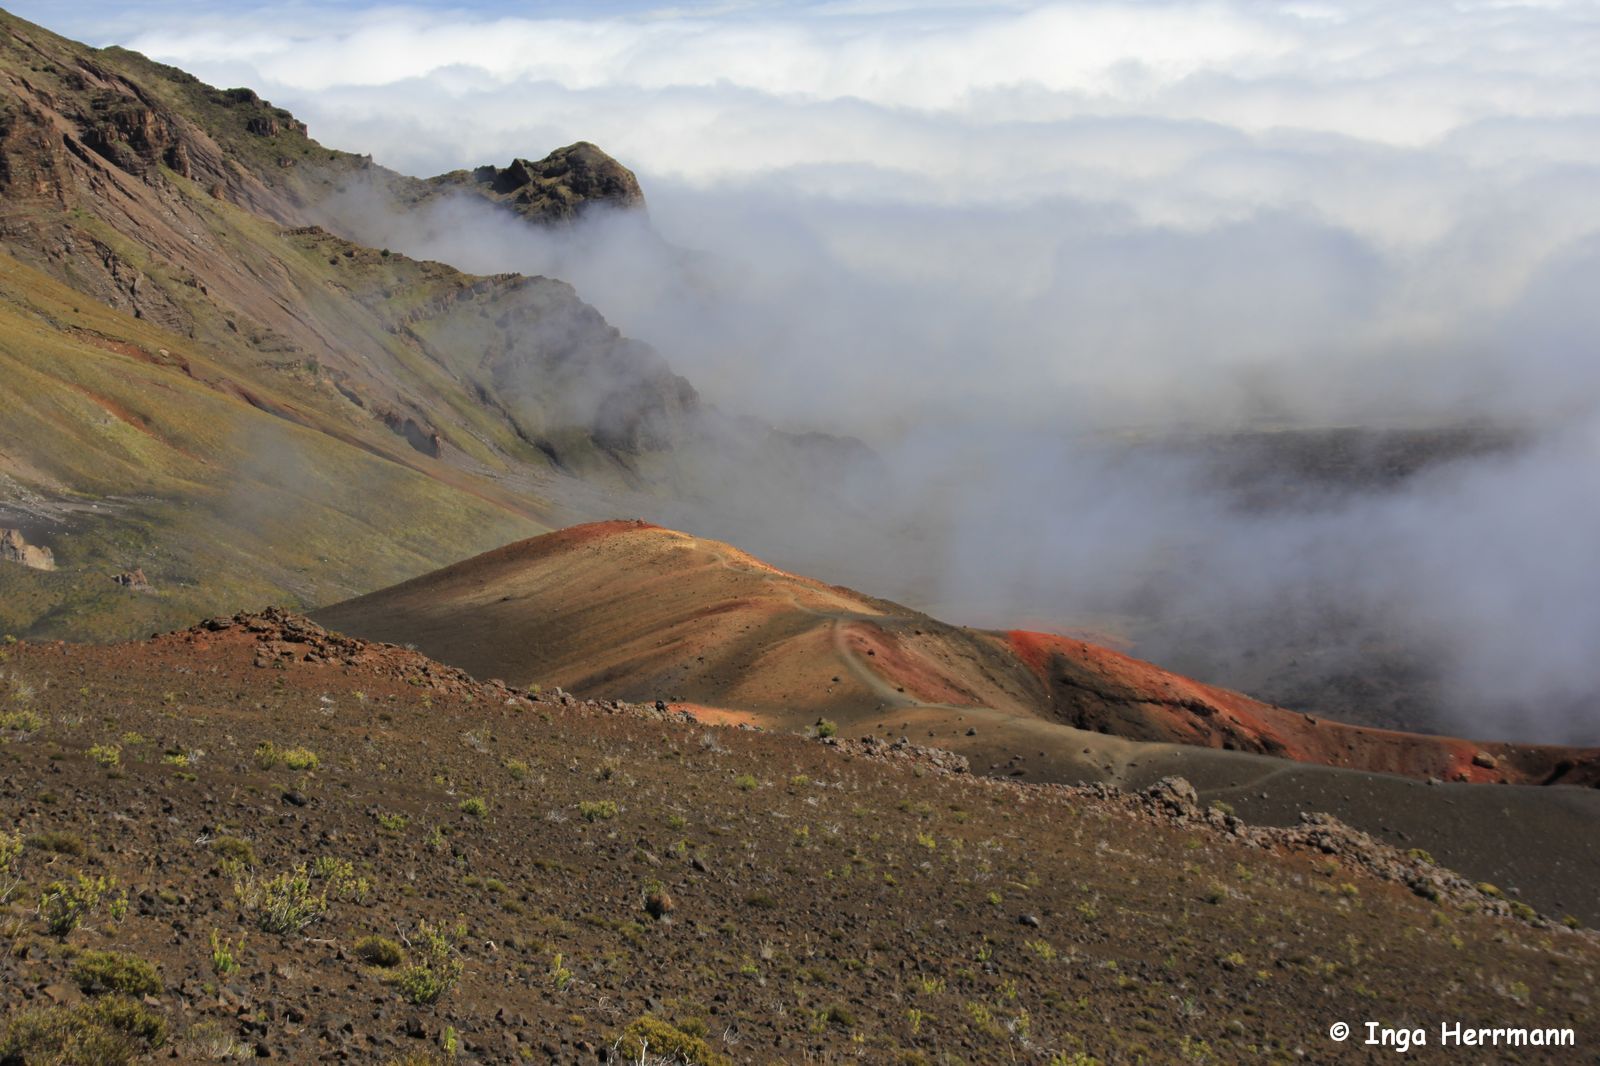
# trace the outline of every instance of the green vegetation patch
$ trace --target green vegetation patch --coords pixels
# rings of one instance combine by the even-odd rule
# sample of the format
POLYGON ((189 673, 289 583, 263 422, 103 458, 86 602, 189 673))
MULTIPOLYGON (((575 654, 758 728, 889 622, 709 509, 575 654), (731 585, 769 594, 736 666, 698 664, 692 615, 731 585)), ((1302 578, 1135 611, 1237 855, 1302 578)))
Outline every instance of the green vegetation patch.
POLYGON ((0 1040, 0 1062, 56 1066, 124 1066, 166 1043, 167 1021, 130 998, 112 996, 74 1007, 60 1006, 26 1012, 9 1019, 0 1040))
POLYGON ((87 951, 78 956, 71 969, 72 980, 88 995, 112 993, 135 997, 159 994, 162 990, 162 983, 153 964, 136 956, 113 951, 87 951))
POLYGON ((625 1061, 675 1061, 697 1066, 732 1066, 732 1059, 713 1050, 702 1037, 692 1035, 665 1021, 648 1014, 640 1017, 628 1025, 622 1033, 617 1046, 625 1061))

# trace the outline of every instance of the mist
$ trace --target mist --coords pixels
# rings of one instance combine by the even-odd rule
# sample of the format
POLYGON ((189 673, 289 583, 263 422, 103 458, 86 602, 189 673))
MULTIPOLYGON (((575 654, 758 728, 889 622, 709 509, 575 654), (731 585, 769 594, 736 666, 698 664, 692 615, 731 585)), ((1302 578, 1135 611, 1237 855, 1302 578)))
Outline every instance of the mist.
POLYGON ((1600 544, 1600 307, 1600 81, 1587 59, 1600 50, 1600 17, 1587 5, 1019 5, 1001 8, 835 5, 724 13, 696 9, 512 19, 491 11, 334 8, 287 29, 251 11, 141 26, 128 44, 222 84, 251 84, 307 121, 319 139, 417 175, 532 156, 581 138, 594 141, 639 173, 649 215, 593 213, 569 229, 536 231, 466 199, 407 216, 391 210, 380 189, 353 184, 331 205, 329 225, 371 243, 483 273, 510 270, 563 278, 625 333, 654 347, 717 406, 792 430, 854 435, 873 447, 891 476, 835 514, 760 496, 692 514, 663 502, 661 515, 829 580, 845 580, 972 625, 1086 627, 1167 665, 1299 706, 1389 700, 1363 684, 1382 675, 1406 694, 1370 720, 1516 740, 1598 742, 1600 544), (1280 460, 1291 431, 1362 426, 1336 447, 1357 453, 1310 475, 1280 460), (1398 439, 1416 464, 1363 452, 1369 442, 1398 439), (1463 428, 1470 446, 1431 447, 1428 435, 1463 428))

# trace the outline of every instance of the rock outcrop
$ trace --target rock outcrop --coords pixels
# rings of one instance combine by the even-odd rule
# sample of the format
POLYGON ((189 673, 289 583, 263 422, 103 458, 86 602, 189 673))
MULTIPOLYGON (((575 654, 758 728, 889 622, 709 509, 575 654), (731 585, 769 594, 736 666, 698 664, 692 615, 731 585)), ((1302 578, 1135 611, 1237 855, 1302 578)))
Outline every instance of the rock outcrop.
POLYGON ((19 529, 11 528, 0 529, 0 561, 14 562, 37 570, 52 571, 56 569, 53 553, 49 548, 29 544, 19 529))
POLYGON ((436 185, 465 187, 536 222, 554 224, 571 222, 596 205, 631 210, 644 210, 645 200, 635 174, 590 142, 579 142, 556 150, 539 161, 517 159, 503 169, 488 164, 469 171, 456 171, 433 180, 436 185))

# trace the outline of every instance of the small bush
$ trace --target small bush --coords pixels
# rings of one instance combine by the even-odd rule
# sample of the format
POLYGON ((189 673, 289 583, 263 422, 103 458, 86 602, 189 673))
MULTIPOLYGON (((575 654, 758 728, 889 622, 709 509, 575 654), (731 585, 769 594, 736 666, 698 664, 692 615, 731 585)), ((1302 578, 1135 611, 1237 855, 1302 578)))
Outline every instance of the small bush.
POLYGON ((85 852, 85 847, 81 838, 73 833, 61 831, 50 831, 26 837, 25 846, 32 849, 73 856, 82 856, 85 852))
POLYGON ((823 718, 819 718, 814 727, 815 735, 819 738, 827 738, 835 736, 838 731, 838 727, 833 721, 823 718))
POLYGON ((618 806, 614 801, 608 800, 600 801, 584 801, 579 804, 579 812, 585 820, 592 822, 600 820, 608 820, 616 817, 619 812, 618 806))
POLYGON ((316 770, 320 765, 319 757, 309 749, 303 748, 279 749, 269 740, 258 745, 255 755, 258 766, 264 770, 269 770, 280 764, 294 771, 316 770))
POLYGON ((313 752, 304 748, 287 749, 282 754, 284 764, 288 769, 296 771, 313 770, 317 769, 320 764, 319 757, 313 752))
POLYGON ((244 913, 265 932, 279 934, 298 932, 323 918, 328 908, 326 893, 313 893, 311 878, 304 864, 266 880, 253 875, 234 881, 234 894, 244 913))
POLYGON ((7 873, 24 848, 22 837, 0 829, 0 874, 7 873))
POLYGON ((486 803, 482 798, 473 797, 463 800, 458 807, 462 812, 480 820, 487 818, 488 808, 486 803))
POLYGON ((398 992, 409 1002, 420 1005, 434 1003, 452 988, 459 980, 465 967, 449 937, 442 930, 420 921, 417 940, 414 945, 416 961, 397 972, 393 980, 398 992))
POLYGON ((110 992, 133 997, 161 994, 162 984, 152 964, 135 956, 112 951, 87 951, 78 956, 70 971, 71 977, 84 993, 91 995, 98 995, 110 992))
POLYGON ((241 950, 244 942, 244 934, 241 934, 237 942, 223 939, 218 931, 213 929, 210 934, 210 954, 212 969, 217 974, 223 976, 236 972, 239 968, 236 953, 241 950))
POLYGON ((856 1020, 852 1012, 840 1005, 832 1005, 820 1012, 820 1020, 828 1024, 847 1029, 854 1028, 856 1024, 856 1020))
POLYGON ((239 837, 226 835, 215 838, 211 844, 212 851, 223 860, 235 862, 245 868, 255 867, 257 860, 253 847, 249 841, 239 837))
POLYGON ((190 1027, 183 1037, 183 1042, 196 1058, 209 1061, 237 1060, 256 1057, 254 1048, 240 1041, 230 1027, 216 1021, 203 1021, 190 1027))
POLYGON ((573 974, 570 968, 564 965, 563 955, 558 952, 553 955, 549 971, 549 976, 552 983, 558 991, 564 991, 573 979, 573 974))
POLYGON ((73 1007, 60 1006, 27 1012, 10 1019, 0 1040, 0 1062, 57 1066, 125 1066, 166 1043, 166 1020, 131 999, 113 996, 73 1007))
POLYGON ((319 856, 312 864, 310 871, 312 877, 327 882, 329 891, 337 898, 359 903, 364 903, 372 888, 369 879, 357 875, 353 864, 349 861, 330 856, 319 856))
POLYGON ((105 876, 93 878, 79 872, 71 882, 55 881, 45 888, 38 905, 38 914, 51 934, 64 938, 81 924, 84 918, 97 907, 105 893, 115 884, 105 876))
POLYGON ((732 1059, 715 1051, 700 1037, 692 1035, 667 1022, 647 1014, 629 1024, 617 1041, 616 1047, 625 1061, 654 1061, 659 1058, 688 1064, 692 1066, 732 1066, 732 1059))
POLYGON ((396 942, 383 937, 374 935, 365 937, 355 943, 354 950, 356 956, 369 965, 385 968, 391 968, 399 964, 403 957, 400 945, 396 942))
POLYGON ((397 813, 379 812, 375 817, 381 828, 388 832, 395 833, 403 831, 409 825, 409 818, 403 814, 397 813))
POLYGON ((87 755, 103 768, 114 768, 120 764, 121 747, 114 745, 102 744, 93 746, 87 749, 87 755))
POLYGON ((43 727, 43 719, 36 713, 30 710, 17 710, 0 714, 0 729, 9 730, 24 734, 36 732, 43 727))
POLYGON ((660 881, 652 880, 646 886, 644 892, 644 908, 649 915, 659 921, 675 909, 675 904, 665 887, 660 881))
POLYGON ((521 760, 507 758, 503 765, 514 780, 520 781, 524 780, 529 776, 530 770, 529 764, 521 760))
POLYGON ((747 774, 739 774, 734 779, 735 785, 742 791, 752 791, 759 787, 759 782, 753 775, 747 774))

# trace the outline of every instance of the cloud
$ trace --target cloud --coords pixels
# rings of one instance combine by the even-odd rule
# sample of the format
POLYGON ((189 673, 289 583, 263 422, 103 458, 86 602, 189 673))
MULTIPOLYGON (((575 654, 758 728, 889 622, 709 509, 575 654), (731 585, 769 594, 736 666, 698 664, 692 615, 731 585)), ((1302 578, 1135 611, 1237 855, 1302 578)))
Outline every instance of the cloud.
POLYGON ((1255 677, 1249 658, 1285 633, 1310 634, 1340 669, 1356 672, 1376 642, 1400 642, 1438 674, 1440 723, 1491 734, 1600 738, 1581 697, 1600 695, 1586 649, 1600 646, 1599 490, 1593 479, 1600 373, 1594 278, 1600 275, 1600 13, 1589 2, 1214 2, 562 6, 536 18, 502 6, 237 8, 126 4, 81 10, 74 33, 127 44, 221 84, 249 84, 309 122, 318 138, 411 173, 434 173, 593 139, 639 172, 651 205, 650 226, 604 216, 566 234, 523 234, 462 203, 422 220, 385 216, 367 190, 351 189, 342 222, 377 241, 481 271, 516 269, 564 277, 625 332, 655 345, 713 401, 794 427, 859 433, 886 455, 902 489, 871 507, 913 547, 895 553, 847 529, 793 562, 942 605, 964 620, 998 621, 1020 605, 1046 619, 1134 618, 1151 648, 1225 680, 1255 677), (1467 423, 1509 427, 1525 445, 1442 465, 1408 480, 1308 490, 1291 507, 1243 507, 1202 456, 1136 450, 1136 461, 1102 443, 1195 429, 1357 424, 1415 429, 1467 423))

